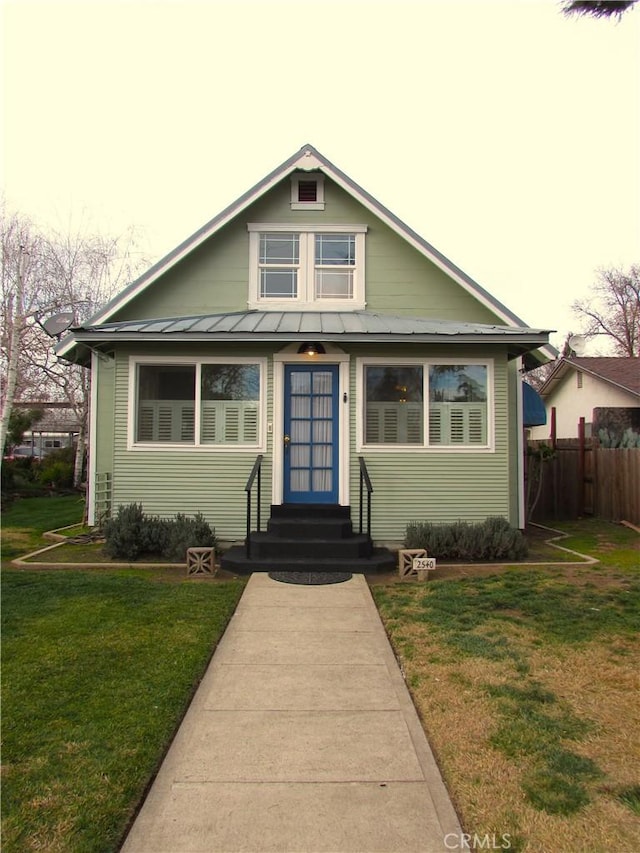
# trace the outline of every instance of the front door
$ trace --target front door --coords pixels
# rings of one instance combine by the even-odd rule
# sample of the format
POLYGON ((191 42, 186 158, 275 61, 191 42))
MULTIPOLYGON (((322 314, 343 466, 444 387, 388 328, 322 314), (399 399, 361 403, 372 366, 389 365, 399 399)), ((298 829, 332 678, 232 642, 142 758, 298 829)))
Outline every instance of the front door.
POLYGON ((292 365, 285 365, 284 448, 284 501, 294 503, 338 503, 338 485, 339 481, 338 460, 338 394, 339 386, 338 365, 292 365))

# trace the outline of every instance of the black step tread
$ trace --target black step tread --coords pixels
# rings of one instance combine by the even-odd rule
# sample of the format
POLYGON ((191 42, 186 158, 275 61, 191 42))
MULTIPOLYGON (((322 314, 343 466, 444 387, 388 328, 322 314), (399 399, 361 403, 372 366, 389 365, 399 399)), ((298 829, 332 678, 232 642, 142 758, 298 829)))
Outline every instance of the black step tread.
POLYGON ((392 552, 385 549, 376 549, 370 558, 330 558, 318 559, 308 558, 298 559, 266 558, 262 559, 258 558, 247 560, 244 546, 234 546, 221 557, 221 567, 225 570, 245 575, 254 572, 285 571, 312 571, 366 573, 387 572, 396 567, 396 557, 392 552))
POLYGON ((324 518, 328 517, 343 518, 350 518, 351 510, 350 506, 346 506, 335 504, 291 504, 271 505, 271 517, 274 518, 324 518))
POLYGON ((267 524, 267 531, 272 534, 286 538, 296 538, 300 539, 315 538, 348 538, 353 535, 353 526, 350 519, 341 517, 308 518, 272 517, 267 524))

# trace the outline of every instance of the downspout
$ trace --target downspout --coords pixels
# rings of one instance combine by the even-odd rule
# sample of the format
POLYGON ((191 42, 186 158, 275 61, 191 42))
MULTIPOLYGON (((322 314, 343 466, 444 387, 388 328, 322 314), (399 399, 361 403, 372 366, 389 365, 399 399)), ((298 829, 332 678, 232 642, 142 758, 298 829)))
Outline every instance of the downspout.
POLYGON ((522 379, 523 359, 518 358, 517 404, 517 471, 518 493, 518 528, 522 530, 526 525, 525 490, 524 474, 525 474, 524 420, 523 413, 523 393, 522 384, 524 380, 522 379))
POLYGON ((95 502, 96 472, 97 408, 98 379, 97 375, 98 365, 98 358, 96 352, 91 352, 91 361, 90 397, 88 417, 89 423, 88 472, 87 509, 87 522, 89 526, 94 526, 96 522, 95 502))

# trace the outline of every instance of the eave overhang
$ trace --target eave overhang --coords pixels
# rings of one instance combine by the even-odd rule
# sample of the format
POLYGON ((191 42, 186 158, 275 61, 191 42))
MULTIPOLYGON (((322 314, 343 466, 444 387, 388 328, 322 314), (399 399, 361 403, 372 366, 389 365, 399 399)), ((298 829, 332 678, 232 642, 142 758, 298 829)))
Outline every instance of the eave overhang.
POLYGON ((275 343, 280 344, 316 340, 323 342, 345 343, 474 344, 498 344, 506 347, 509 358, 522 357, 548 343, 549 331, 522 327, 453 322, 406 316, 387 315, 371 312, 262 311, 250 310, 241 312, 139 321, 126 321, 75 328, 55 349, 60 357, 81 363, 87 363, 90 351, 107 352, 124 343, 164 344, 173 343, 275 343))

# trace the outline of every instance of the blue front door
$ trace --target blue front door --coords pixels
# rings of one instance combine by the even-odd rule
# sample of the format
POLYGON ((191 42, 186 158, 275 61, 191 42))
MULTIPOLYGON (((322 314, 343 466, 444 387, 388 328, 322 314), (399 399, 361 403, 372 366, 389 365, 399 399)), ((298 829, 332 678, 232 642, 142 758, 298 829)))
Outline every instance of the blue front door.
POLYGON ((294 503, 338 503, 338 365, 300 365, 285 365, 284 468, 284 501, 294 503))

